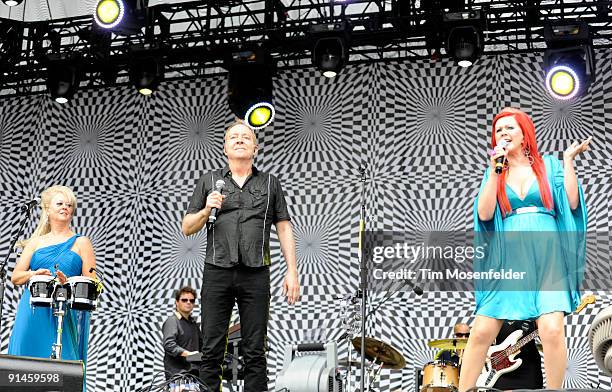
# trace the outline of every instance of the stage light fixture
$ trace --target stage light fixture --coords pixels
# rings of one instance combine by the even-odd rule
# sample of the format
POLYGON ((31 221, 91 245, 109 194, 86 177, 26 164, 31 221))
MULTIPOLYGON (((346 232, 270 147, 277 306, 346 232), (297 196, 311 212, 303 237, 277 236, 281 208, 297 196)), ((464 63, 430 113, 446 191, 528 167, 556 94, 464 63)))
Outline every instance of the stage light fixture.
POLYGON ((547 73, 546 80, 546 84, 549 94, 557 99, 564 100, 570 99, 576 96, 581 86, 579 77, 573 69, 565 65, 559 65, 551 68, 547 73))
POLYGON ((9 68, 19 62, 22 50, 24 34, 24 27, 18 21, 4 20, 0 20, 0 37, 3 37, 0 41, 0 65, 3 65, 9 68))
POLYGON ((125 13, 125 6, 122 0, 100 0, 97 5, 94 15, 95 20, 100 27, 108 29, 111 29, 121 23, 125 13))
POLYGON ((349 56, 348 52, 349 46, 349 25, 345 22, 340 23, 315 25, 310 26, 309 31, 310 36, 314 43, 312 51, 312 64, 321 71, 324 76, 330 78, 335 77, 342 69, 346 65, 349 56))
POLYGON ((482 50, 482 44, 481 33, 473 26, 455 27, 449 32, 448 41, 447 52, 455 61, 460 67, 469 67, 477 60, 482 50))
POLYGON ((74 58, 69 58, 58 55, 49 55, 47 58, 47 79, 46 83, 47 89, 52 99, 61 104, 67 103, 73 96, 79 86, 79 71, 78 60, 74 58))
POLYGON ((96 24, 102 28, 110 30, 119 35, 130 35, 139 34, 145 25, 148 0, 99 0, 94 11, 94 19, 96 24))
POLYGON ((594 55, 587 24, 582 22, 571 24, 548 24, 544 26, 544 36, 547 46, 544 56, 543 67, 546 74, 545 79, 546 89, 553 98, 560 100, 569 100, 579 96, 586 92, 594 77, 595 71, 595 64, 594 55))
POLYGON ((16 6, 22 3, 22 0, 3 0, 4 4, 10 7, 16 6))
POLYGON ((159 57, 150 57, 146 56, 139 56, 131 61, 129 71, 130 80, 139 93, 143 95, 148 96, 157 90, 159 83, 163 80, 165 68, 162 59, 159 57))
POLYGON ((228 103, 233 113, 239 118, 243 119, 253 129, 261 129, 267 126, 274 120, 275 110, 273 103, 273 87, 272 78, 275 67, 272 58, 261 49, 251 50, 234 53, 229 67, 228 84, 228 103))
POLYGON ((328 38, 320 38, 315 44, 312 55, 312 62, 322 73, 326 77, 331 78, 336 76, 344 66, 347 56, 346 45, 340 37, 330 37, 328 38))
POLYGON ((444 14, 442 19, 445 27, 448 31, 445 45, 447 54, 461 67, 468 67, 474 64, 482 52, 484 45, 483 29, 484 21, 484 16, 482 12, 478 10, 451 12, 444 14))

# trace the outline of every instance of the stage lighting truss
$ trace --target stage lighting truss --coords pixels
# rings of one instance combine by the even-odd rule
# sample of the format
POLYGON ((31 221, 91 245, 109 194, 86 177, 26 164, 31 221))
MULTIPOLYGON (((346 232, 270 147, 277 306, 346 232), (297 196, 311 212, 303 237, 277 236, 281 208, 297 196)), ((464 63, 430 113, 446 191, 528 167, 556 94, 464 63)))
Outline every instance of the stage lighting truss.
POLYGON ((448 31, 445 42, 445 48, 448 55, 461 67, 469 67, 476 61, 483 51, 484 45, 484 39, 483 34, 485 22, 485 18, 483 12, 479 10, 471 10, 471 11, 446 12, 442 17, 444 28, 448 31))
POLYGON ((246 50, 232 54, 232 59, 228 66, 229 71, 228 80, 228 103, 233 113, 239 118, 243 119, 252 129, 261 129, 267 126, 273 121, 275 114, 273 103, 273 88, 272 77, 276 66, 269 55, 259 48, 254 50, 246 50))
MULTIPOLYGON (((9 66, 5 63, 0 65, 11 72, 3 78, 1 94, 13 96, 31 95, 44 90, 47 70, 40 58, 50 51, 43 43, 42 29, 62 33, 54 53, 79 53, 83 60, 83 76, 93 88, 105 85, 102 81, 108 79, 102 71, 109 63, 119 69, 118 84, 127 84, 126 72, 129 66, 129 47, 137 43, 166 44, 164 63, 167 72, 166 81, 217 74, 228 56, 239 47, 257 46, 267 49, 281 69, 314 66, 321 60, 324 67, 333 68, 339 60, 334 53, 346 54, 345 63, 436 59, 442 54, 450 56, 456 49, 446 48, 448 40, 455 43, 459 56, 470 53, 474 47, 489 55, 516 53, 542 53, 545 41, 542 32, 547 21, 580 20, 590 25, 594 48, 612 48, 612 23, 609 17, 612 1, 575 0, 551 3, 529 0, 523 2, 497 1, 493 3, 462 0, 431 0, 416 2, 400 0, 377 1, 373 0, 355 0, 330 6, 331 1, 290 2, 278 0, 223 1, 224 6, 215 1, 157 2, 149 7, 146 0, 107 0, 103 8, 110 5, 110 14, 102 19, 111 24, 117 11, 113 1, 123 1, 124 17, 113 29, 100 28, 94 18, 82 15, 47 21, 14 21, 24 27, 24 34, 18 46, 22 49, 18 61, 9 66), (335 26, 344 23, 350 26, 349 30, 336 35, 345 46, 338 52, 337 38, 322 60, 313 59, 313 49, 320 36, 311 32, 311 26, 335 26), (104 47, 104 55, 92 40, 83 38, 85 32, 93 28, 111 33, 110 45, 104 47), (484 28, 468 19, 471 11, 483 14, 484 28), (482 39, 480 44, 473 45, 474 30, 482 39), (453 28, 472 24, 474 28, 456 29, 448 36, 453 28), (461 17, 444 23, 442 19, 445 13, 450 20, 454 16, 461 17), (159 23, 162 15, 166 24, 159 23)), ((0 41, 9 41, 0 31, 0 41)), ((94 8, 101 0, 95 0, 94 8)))
POLYGON ((340 23, 330 24, 311 25, 309 29, 309 36, 313 42, 312 55, 312 63, 316 68, 320 70, 325 77, 331 78, 336 76, 348 62, 350 41, 350 26, 345 22, 340 23))
POLYGON ((544 52, 543 68, 546 74, 545 79, 546 89, 553 98, 560 100, 568 100, 580 96, 587 90, 594 78, 595 70, 595 64, 594 53, 587 25, 581 21, 576 23, 554 24, 547 24, 544 28, 544 34, 548 49, 544 52))

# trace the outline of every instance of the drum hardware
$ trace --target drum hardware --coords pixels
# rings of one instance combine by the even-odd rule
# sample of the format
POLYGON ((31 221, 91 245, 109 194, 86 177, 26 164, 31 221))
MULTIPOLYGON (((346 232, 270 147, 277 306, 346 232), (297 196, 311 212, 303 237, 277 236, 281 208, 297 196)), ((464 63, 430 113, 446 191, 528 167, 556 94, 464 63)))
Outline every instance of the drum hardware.
MULTIPOLYGON (((222 374, 227 383, 230 392, 234 391, 234 386, 238 387, 238 380, 244 380, 244 361, 242 356, 241 341, 241 326, 239 322, 228 329, 228 342, 225 357, 223 363, 223 370, 222 374)), ((202 353, 200 352, 186 356, 186 361, 193 366, 198 366, 202 361, 202 353)))
POLYGON ((53 294, 53 314, 58 317, 56 336, 56 341, 52 347, 51 359, 61 359, 62 345, 62 340, 63 324, 65 312, 65 304, 68 300, 70 296, 69 287, 57 285, 55 285, 55 290, 53 294))
POLYGON ((35 307, 52 307, 53 313, 57 318, 56 340, 52 347, 50 358, 61 360, 63 323, 67 307, 77 310, 84 311, 92 311, 96 309, 98 297, 102 287, 99 281, 83 276, 76 276, 68 278, 65 283, 60 284, 58 279, 52 276, 44 275, 33 275, 28 282, 28 289, 30 293, 30 304, 35 307))
POLYGON ((352 340, 354 336, 359 335, 361 328, 361 312, 359 297, 358 295, 346 295, 341 300, 341 312, 342 326, 344 331, 341 340, 346 340, 347 347, 348 359, 343 361, 346 365, 347 369, 346 373, 346 377, 343 378, 345 391, 349 391, 352 384, 352 367, 360 368, 361 363, 353 360, 352 340))

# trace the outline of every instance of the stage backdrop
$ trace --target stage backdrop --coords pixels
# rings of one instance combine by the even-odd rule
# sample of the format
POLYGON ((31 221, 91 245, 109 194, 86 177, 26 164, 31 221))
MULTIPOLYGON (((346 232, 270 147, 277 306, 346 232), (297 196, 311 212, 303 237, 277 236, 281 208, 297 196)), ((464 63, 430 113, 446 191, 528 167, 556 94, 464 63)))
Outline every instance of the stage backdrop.
MULTIPOLYGON (((337 339, 342 335, 341 304, 336 298, 356 291, 358 284, 357 238, 360 192, 358 167, 367 165, 367 228, 391 230, 472 230, 472 204, 487 161, 486 153, 492 117, 504 106, 517 106, 531 114, 535 122, 541 151, 559 156, 567 144, 593 135, 591 149, 577 160, 577 172, 584 186, 589 213, 589 229, 609 233, 611 224, 610 199, 612 96, 612 51, 598 52, 597 79, 583 99, 568 103, 552 101, 545 93, 539 55, 515 55, 482 58, 473 68, 463 69, 448 62, 406 61, 349 67, 334 79, 326 79, 312 69, 281 71, 274 80, 277 117, 272 125, 259 133, 261 149, 255 165, 278 176, 284 186, 295 232, 302 293, 300 304, 288 306, 280 294, 285 269, 275 233, 273 237, 272 298, 269 331, 269 371, 271 386, 281 366, 284 345, 318 338, 337 339)), ((104 287, 100 305, 92 320, 87 375, 88 390, 97 392, 135 389, 149 384, 162 367, 161 324, 173 309, 172 291, 185 283, 200 289, 205 249, 205 234, 184 237, 180 222, 197 179, 204 172, 225 165, 222 149, 224 127, 234 119, 225 100, 226 78, 218 77, 163 84, 151 98, 138 95, 131 86, 81 92, 67 105, 57 104, 45 95, 20 98, 0 98, 0 258, 6 255, 10 237, 17 231, 20 204, 54 183, 71 186, 80 198, 73 225, 76 231, 92 238, 104 287)), ((404 354, 408 365, 402 370, 381 372, 380 390, 411 390, 414 386, 414 370, 431 360, 435 352, 425 345, 429 340, 450 337, 455 322, 472 322, 473 298, 469 292, 427 292, 420 297, 404 291, 379 309, 368 334, 394 346, 404 354)), ((611 387, 610 378, 599 374, 587 344, 587 330, 599 308, 611 304, 611 292, 600 291, 598 304, 567 318, 569 356, 566 387, 611 387)), ((2 353, 6 351, 21 289, 8 283, 3 316, 2 353)), ((598 249, 604 275, 609 274, 610 247, 598 249)), ((34 218, 25 228, 28 235, 34 229, 34 218)), ((344 343, 340 354, 347 355, 344 343)))

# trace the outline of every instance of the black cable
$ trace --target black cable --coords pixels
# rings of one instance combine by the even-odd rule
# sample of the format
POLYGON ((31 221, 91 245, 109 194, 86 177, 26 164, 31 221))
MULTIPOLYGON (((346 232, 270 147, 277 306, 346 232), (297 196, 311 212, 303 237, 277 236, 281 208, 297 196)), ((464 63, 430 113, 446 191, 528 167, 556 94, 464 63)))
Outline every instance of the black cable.
POLYGON ((164 374, 164 375, 169 374, 171 373, 169 373, 164 370, 158 372, 153 375, 153 378, 151 382, 151 385, 149 385, 148 390, 146 386, 144 387, 142 387, 135 391, 136 392, 147 392, 152 390, 155 380, 159 374, 164 374))
POLYGON ((49 0, 46 1, 47 5, 49 14, 49 20, 53 20, 51 11, 50 7, 49 0))

